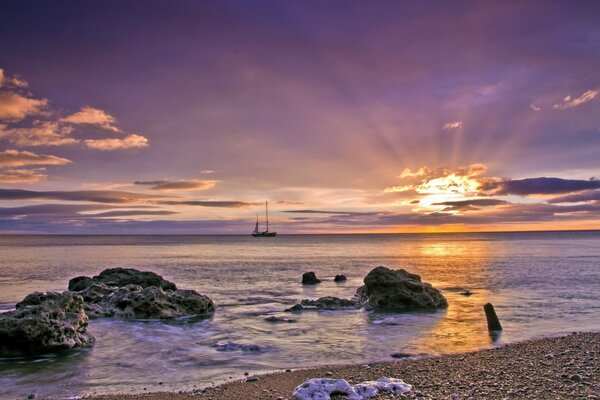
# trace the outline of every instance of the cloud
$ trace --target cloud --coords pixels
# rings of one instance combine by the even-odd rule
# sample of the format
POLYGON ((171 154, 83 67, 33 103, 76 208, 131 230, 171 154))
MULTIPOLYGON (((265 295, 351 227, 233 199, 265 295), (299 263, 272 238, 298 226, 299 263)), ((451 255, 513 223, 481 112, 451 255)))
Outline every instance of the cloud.
POLYGON ((345 216, 358 215, 378 215, 380 212, 364 212, 342 211, 320 210, 304 209, 302 210, 287 210, 283 212, 288 213, 312 214, 321 214, 345 216))
POLYGON ((3 139, 17 146, 58 146, 75 144, 80 141, 69 136, 73 131, 72 127, 62 125, 56 122, 48 121, 35 121, 31 127, 9 128, 5 125, 0 125, 0 139, 3 139))
POLYGON ((14 75, 10 76, 6 75, 3 69, 0 68, 0 88, 3 87, 7 87, 24 88, 28 87, 28 83, 24 80, 14 75))
POLYGON ((479 207, 492 207, 500 205, 504 205, 511 204, 507 201, 498 199, 468 199, 466 200, 446 201, 442 202, 432 203, 432 206, 446 206, 441 212, 464 211, 476 211, 482 209, 479 207))
POLYGON ((19 167, 33 165, 66 165, 71 163, 71 161, 67 159, 53 156, 33 153, 34 152, 10 150, 0 151, 0 167, 19 167))
POLYGON ((89 148, 98 150, 107 151, 138 148, 144 148, 149 146, 147 138, 143 136, 135 134, 130 134, 122 139, 118 138, 96 139, 90 139, 84 141, 84 145, 89 148))
POLYGON ((48 99, 37 99, 29 98, 13 92, 6 92, 2 91, 0 94, 0 120, 19 121, 29 116, 43 114, 48 103, 48 99))
POLYGON ((487 185, 482 186, 482 191, 497 195, 518 195, 522 196, 535 195, 546 195, 568 193, 578 192, 583 190, 596 189, 600 188, 600 180, 584 180, 566 179, 550 177, 538 177, 536 178, 529 178, 517 180, 506 180, 495 182, 488 182, 487 185))
POLYGON ((146 201, 164 197, 165 196, 150 195, 138 193, 121 191, 99 190, 73 191, 35 191, 19 189, 0 189, 0 200, 49 200, 72 201, 83 201, 99 203, 108 203, 112 204, 131 203, 142 201, 146 201))
POLYGON ((137 181, 133 183, 136 185, 144 185, 151 186, 150 189, 155 190, 167 191, 174 190, 206 190, 211 188, 215 186, 219 181, 211 180, 185 179, 187 180, 169 181, 165 180, 145 181, 137 181))
POLYGON ((580 96, 576 98, 572 98, 571 96, 566 96, 561 103, 554 104, 553 108, 557 110, 565 110, 576 107, 580 105, 588 102, 593 100, 597 96, 598 92, 597 90, 588 90, 580 96))
POLYGON ((83 106, 81 110, 64 118, 60 121, 73 124, 80 124, 93 125, 108 130, 116 132, 122 131, 114 125, 117 123, 115 118, 104 111, 100 109, 87 106, 83 106))
POLYGON ((219 208, 240 208, 258 205, 263 203, 252 203, 237 201, 159 201, 155 204, 168 205, 172 205, 181 206, 179 205, 188 206, 212 207, 219 208))
POLYGON ((449 121, 443 125, 443 129, 446 130, 453 130, 457 129, 462 128, 463 124, 462 121, 449 121))
POLYGON ((548 200, 548 203, 574 203, 578 202, 599 201, 600 203, 600 190, 587 190, 582 192, 558 197, 548 200))
POLYGON ((47 178, 44 168, 37 168, 35 169, 12 169, 4 170, 0 171, 0 183, 33 183, 38 182, 47 178))
POLYGON ((536 112, 540 111, 541 109, 542 108, 538 106, 533 103, 532 102, 529 106, 530 109, 536 112))

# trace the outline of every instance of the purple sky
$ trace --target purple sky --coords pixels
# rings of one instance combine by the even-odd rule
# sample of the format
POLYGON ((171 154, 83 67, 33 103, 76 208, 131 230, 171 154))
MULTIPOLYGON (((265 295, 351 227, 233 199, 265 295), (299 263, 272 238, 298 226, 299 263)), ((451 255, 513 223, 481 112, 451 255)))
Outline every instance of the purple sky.
POLYGON ((600 4, 596 1, 459 2, 269 1, 165 1, 39 2, 5 1, 0 4, 0 188, 0 232, 99 233, 248 233, 264 200, 270 200, 274 228, 281 232, 389 232, 533 229, 600 229, 600 148, 600 4))

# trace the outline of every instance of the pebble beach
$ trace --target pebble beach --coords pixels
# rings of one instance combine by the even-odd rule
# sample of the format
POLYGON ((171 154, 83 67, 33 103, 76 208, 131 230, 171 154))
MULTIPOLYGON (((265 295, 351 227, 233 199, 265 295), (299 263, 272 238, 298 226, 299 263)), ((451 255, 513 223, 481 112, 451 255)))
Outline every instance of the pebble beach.
POLYGON ((409 358, 391 362, 282 371, 263 375, 246 377, 218 386, 200 389, 190 392, 173 392, 92 396, 89 400, 145 399, 152 400, 193 398, 207 400, 272 399, 274 400, 293 399, 293 389, 309 379, 323 377, 346 380, 352 384, 385 377, 402 379, 413 387, 413 391, 403 394, 382 393, 373 399, 576 399, 600 399, 600 333, 574 333, 567 336, 536 339, 480 351, 417 359, 409 358))

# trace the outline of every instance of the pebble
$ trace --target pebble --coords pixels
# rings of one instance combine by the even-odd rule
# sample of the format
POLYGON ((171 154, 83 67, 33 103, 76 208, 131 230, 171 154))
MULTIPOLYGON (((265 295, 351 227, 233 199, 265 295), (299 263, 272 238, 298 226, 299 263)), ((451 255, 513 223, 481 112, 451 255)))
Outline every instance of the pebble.
POLYGON ((246 382, 255 382, 259 380, 259 378, 255 376, 249 376, 246 378, 246 382))
POLYGON ((569 379, 573 382, 580 382, 582 381, 582 377, 581 376, 577 374, 574 374, 569 377, 569 379))

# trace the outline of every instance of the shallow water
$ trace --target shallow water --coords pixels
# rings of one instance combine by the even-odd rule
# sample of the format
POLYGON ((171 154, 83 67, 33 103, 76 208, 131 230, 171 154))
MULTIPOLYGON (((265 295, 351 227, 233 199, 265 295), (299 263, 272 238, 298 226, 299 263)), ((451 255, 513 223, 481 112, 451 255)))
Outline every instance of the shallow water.
POLYGON ((62 397, 93 393, 192 389, 255 372, 324 364, 364 362, 389 359, 392 352, 439 354, 484 348, 533 337, 582 330, 600 330, 600 232, 553 232, 545 233, 433 234, 397 235, 312 235, 254 238, 243 236, 0 236, 0 310, 7 310, 33 290, 65 290, 70 277, 95 274, 112 266, 134 267, 159 273, 182 288, 192 288, 211 297, 219 307, 213 316, 199 320, 155 321, 92 320, 89 327, 98 340, 94 347, 29 359, 0 359, 0 398, 14 398, 32 393, 62 397), (370 269, 378 265, 408 269, 442 290, 451 304, 445 311, 386 314, 359 310, 312 312, 284 315, 299 322, 276 324, 264 321, 265 316, 287 314, 280 311, 304 298, 314 299, 326 295, 351 298, 370 269), (492 301, 505 329, 499 337, 491 337, 486 328, 482 305, 492 301), (229 342, 259 345, 259 351, 221 351, 215 345, 229 342), (313 287, 299 285, 301 273, 312 270, 325 282, 313 287), (341 272, 349 277, 347 283, 335 284, 332 278, 341 272), (469 298, 458 294, 465 287, 474 292, 469 298))

